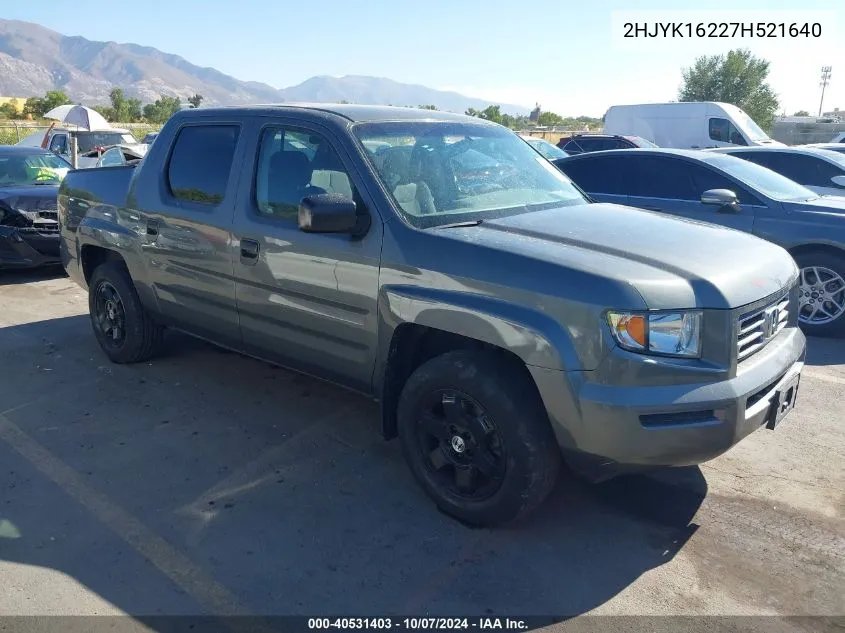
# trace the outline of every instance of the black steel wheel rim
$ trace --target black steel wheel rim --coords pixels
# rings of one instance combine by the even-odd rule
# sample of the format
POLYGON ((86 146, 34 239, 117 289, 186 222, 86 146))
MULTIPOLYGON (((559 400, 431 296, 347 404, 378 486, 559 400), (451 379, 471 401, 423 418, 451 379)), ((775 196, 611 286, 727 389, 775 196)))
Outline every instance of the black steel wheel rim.
POLYGON ((499 489, 504 479, 507 461, 501 435, 492 418, 478 402, 466 394, 453 390, 438 390, 425 399, 421 408, 416 429, 418 445, 425 468, 437 486, 452 495, 474 501, 481 501, 494 495, 499 489))
POLYGON ((119 294, 113 285, 107 281, 103 281, 98 284, 95 297, 95 324, 106 342, 113 347, 119 347, 124 343, 126 336, 126 319, 124 307, 119 294))

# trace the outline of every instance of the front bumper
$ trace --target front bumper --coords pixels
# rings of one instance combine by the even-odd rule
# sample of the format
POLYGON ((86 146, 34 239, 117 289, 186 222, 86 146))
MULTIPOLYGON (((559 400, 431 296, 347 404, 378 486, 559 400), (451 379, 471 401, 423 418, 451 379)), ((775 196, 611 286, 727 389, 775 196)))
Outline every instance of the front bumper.
MULTIPOLYGON (((560 445, 571 466, 589 479, 596 481, 608 478, 620 473, 662 466, 684 466, 702 463, 719 456, 767 422, 777 390, 802 370, 806 352, 806 339, 798 327, 788 327, 763 349, 740 365, 734 377, 705 383, 699 382, 665 386, 619 386, 590 375, 596 372, 572 372, 569 391, 561 388, 562 373, 538 369, 532 370, 560 445)), ((626 354, 621 349, 611 354, 626 354)))
POLYGON ((22 228, 6 226, 0 226, 0 267, 19 268, 28 268, 61 263, 59 253, 59 233, 55 231, 42 231, 30 228, 22 228))

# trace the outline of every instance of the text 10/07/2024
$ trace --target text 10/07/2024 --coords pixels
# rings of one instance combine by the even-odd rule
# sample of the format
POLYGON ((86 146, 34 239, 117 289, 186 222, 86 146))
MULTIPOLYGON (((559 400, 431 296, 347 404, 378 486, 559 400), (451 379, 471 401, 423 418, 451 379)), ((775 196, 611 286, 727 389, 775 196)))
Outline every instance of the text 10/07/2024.
POLYGON ((511 630, 522 631, 528 629, 531 625, 523 619, 496 617, 475 617, 471 618, 451 617, 411 617, 395 618, 383 617, 361 618, 307 618, 307 629, 312 630, 349 629, 354 630, 431 630, 435 631, 456 630, 511 630))

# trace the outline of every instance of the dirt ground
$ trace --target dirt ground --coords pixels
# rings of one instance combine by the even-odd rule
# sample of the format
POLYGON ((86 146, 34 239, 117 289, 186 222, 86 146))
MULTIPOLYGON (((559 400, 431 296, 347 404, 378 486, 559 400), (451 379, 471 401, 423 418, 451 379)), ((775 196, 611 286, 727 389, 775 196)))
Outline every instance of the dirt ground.
POLYGON ((765 616, 844 616, 845 600, 845 341, 811 340, 797 408, 776 431, 759 430, 722 457, 702 466, 622 478, 595 487, 564 477, 548 503, 526 524, 503 530, 472 530, 437 512, 410 477, 397 441, 385 442, 379 436, 375 404, 338 388, 212 347, 179 334, 169 334, 168 353, 148 365, 112 366, 97 347, 88 320, 86 294, 61 274, 0 273, 0 615, 208 615, 345 614, 371 616, 410 614, 471 615, 762 616, 725 621, 726 630, 793 630, 810 631, 842 626, 843 619, 784 620, 765 616))

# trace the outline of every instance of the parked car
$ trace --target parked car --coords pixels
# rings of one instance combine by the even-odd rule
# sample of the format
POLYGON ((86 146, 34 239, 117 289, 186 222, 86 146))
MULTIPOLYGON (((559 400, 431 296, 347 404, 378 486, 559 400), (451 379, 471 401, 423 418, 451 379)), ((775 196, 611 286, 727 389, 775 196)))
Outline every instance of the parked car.
POLYGON ((161 346, 163 328, 171 326, 222 345, 356 389, 379 400, 383 437, 398 437, 414 477, 440 508, 468 523, 496 526, 538 507, 553 487, 563 455, 575 470, 594 482, 629 470, 698 463, 718 456, 757 428, 774 428, 793 405, 805 353, 805 335, 797 328, 798 268, 783 248, 743 233, 613 205, 593 204, 566 178, 507 128, 475 117, 407 108, 353 105, 280 105, 181 111, 169 119, 143 161, 133 166, 71 171, 59 191, 62 260, 70 276, 88 291, 92 328, 105 355, 115 363, 144 362, 161 346), (495 146, 513 167, 482 192, 455 181, 467 154, 495 146), (128 230, 117 222, 118 211, 131 211, 128 230))
POLYGON ((700 148, 739 145, 783 146, 783 144, 773 140, 741 109, 731 104, 715 102, 675 102, 611 106, 605 114, 604 123, 604 132, 610 134, 636 134, 652 140, 657 146, 671 148, 700 148))
POLYGON ((561 138, 557 146, 570 155, 596 151, 645 147, 655 147, 657 146, 646 139, 637 136, 588 133, 583 133, 561 138))
POLYGON ((144 144, 139 145, 117 145, 105 148, 99 148, 85 156, 88 157, 94 157, 98 159, 94 167, 119 166, 123 166, 133 164, 141 160, 146 154, 148 146, 144 144))
POLYGON ((809 144, 798 146, 796 147, 802 147, 822 149, 841 153, 845 153, 845 142, 840 143, 823 143, 809 144))
POLYGON ((566 157, 568 153, 546 140, 541 138, 527 135, 519 135, 523 139, 543 156, 549 160, 566 157))
POLYGON ((157 137, 158 136, 158 132, 150 132, 152 133, 147 133, 143 138, 141 142, 142 143, 147 145, 152 144, 157 137))
POLYGON ((59 183, 71 167, 69 163, 49 152, 38 148, 11 146, 0 146, 0 268, 10 267, 23 268, 59 263, 59 237, 56 204, 59 183))
MULTIPOLYGON (((48 131, 47 149, 66 160, 70 163, 70 137, 76 137, 78 158, 77 163, 79 168, 95 167, 99 157, 88 155, 100 148, 121 144, 133 146, 140 145, 128 129, 114 128, 107 130, 75 130, 56 127, 48 131)), ((17 145, 40 147, 44 139, 44 134, 32 134, 21 141, 17 145)))
POLYGON ((707 151, 723 153, 747 160, 772 170, 804 186, 820 195, 845 196, 845 155, 821 149, 802 147, 762 147, 758 148, 721 148, 707 151))
MULTIPOLYGON (((564 173, 596 200, 627 205, 715 224, 754 234, 782 246, 793 255, 801 270, 799 321, 806 333, 821 336, 842 336, 845 332, 845 198, 823 197, 783 176, 749 161, 719 153, 691 150, 654 149, 605 152, 562 159, 554 162, 564 173)), ((766 276, 763 268, 753 264, 752 269, 766 276)))
POLYGON ((845 143, 845 131, 838 133, 832 140, 831 138, 831 143, 845 143))

